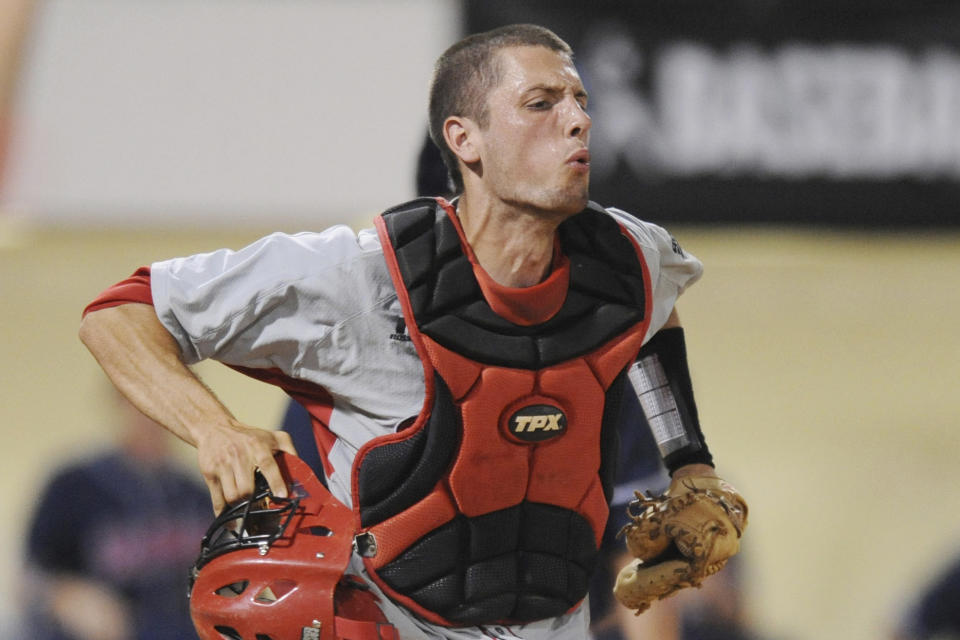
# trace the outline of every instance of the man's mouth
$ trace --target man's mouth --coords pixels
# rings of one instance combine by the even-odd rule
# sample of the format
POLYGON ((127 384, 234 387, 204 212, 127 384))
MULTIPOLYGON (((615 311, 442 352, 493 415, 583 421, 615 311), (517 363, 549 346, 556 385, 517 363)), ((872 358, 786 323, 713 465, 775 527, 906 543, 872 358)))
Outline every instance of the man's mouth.
POLYGON ((567 164, 573 164, 585 168, 589 168, 590 162, 590 155, 588 149, 581 149, 569 156, 567 160, 567 164))

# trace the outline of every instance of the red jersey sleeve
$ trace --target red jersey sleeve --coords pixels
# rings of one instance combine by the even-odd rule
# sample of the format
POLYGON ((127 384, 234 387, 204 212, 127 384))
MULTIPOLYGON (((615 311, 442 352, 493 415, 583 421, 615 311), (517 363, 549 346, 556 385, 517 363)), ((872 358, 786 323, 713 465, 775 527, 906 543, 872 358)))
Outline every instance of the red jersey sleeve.
POLYGON ((132 275, 108 288, 97 296, 83 311, 84 316, 92 311, 129 303, 140 303, 153 305, 150 283, 150 266, 143 266, 136 270, 132 275))

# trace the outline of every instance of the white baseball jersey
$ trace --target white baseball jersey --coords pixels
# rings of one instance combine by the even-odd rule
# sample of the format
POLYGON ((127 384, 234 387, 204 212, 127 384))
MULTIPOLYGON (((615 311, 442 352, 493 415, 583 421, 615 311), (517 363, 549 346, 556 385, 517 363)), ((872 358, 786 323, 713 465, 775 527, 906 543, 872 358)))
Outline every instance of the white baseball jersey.
MULTIPOLYGON (((351 469, 357 451, 372 438, 393 433, 401 423, 421 413, 425 391, 423 365, 403 327, 403 315, 377 234, 372 228, 355 233, 347 226, 336 226, 319 233, 272 234, 240 250, 222 250, 154 263, 151 268, 151 292, 158 317, 179 344, 185 361, 190 364, 207 358, 242 367, 279 370, 284 376, 316 384, 329 394, 330 404, 326 425, 335 440, 325 453, 328 485, 333 496, 351 506, 351 469)), ((646 340, 662 327, 682 291, 700 277, 703 267, 698 259, 682 250, 665 229, 612 208, 606 211, 628 230, 641 249, 651 276, 653 308, 646 340)), ((404 638, 493 638, 558 639, 587 637, 588 614, 585 602, 572 614, 517 627, 494 626, 452 629, 426 623, 391 602, 382 608, 404 638)), ((351 571, 363 576, 362 563, 356 558, 351 571)))

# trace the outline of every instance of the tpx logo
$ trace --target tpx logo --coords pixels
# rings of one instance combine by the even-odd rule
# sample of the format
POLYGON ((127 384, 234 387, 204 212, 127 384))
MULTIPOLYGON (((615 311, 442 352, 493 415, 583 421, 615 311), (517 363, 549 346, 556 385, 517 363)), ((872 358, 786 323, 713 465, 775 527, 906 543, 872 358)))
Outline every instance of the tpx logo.
POLYGON ((537 404, 523 407, 511 415, 507 423, 507 427, 512 436, 521 440, 529 442, 539 442, 562 435, 567 429, 567 420, 564 412, 555 406, 544 404, 537 404))

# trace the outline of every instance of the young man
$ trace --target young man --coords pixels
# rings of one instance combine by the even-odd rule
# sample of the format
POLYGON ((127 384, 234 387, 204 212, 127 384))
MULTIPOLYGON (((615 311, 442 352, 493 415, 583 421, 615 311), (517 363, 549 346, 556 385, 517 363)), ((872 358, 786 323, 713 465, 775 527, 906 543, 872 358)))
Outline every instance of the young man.
POLYGON ((606 518, 615 453, 615 422, 622 392, 671 395, 670 405, 658 404, 673 422, 659 418, 658 444, 673 477, 713 476, 712 461, 696 421, 674 301, 700 275, 701 265, 660 228, 588 202, 590 116, 569 47, 550 31, 530 25, 517 25, 470 37, 452 46, 437 62, 430 100, 431 135, 440 148, 460 195, 453 203, 425 198, 388 210, 377 221, 377 229, 353 233, 345 227, 291 236, 274 234, 238 252, 223 251, 160 262, 109 290, 87 309, 80 336, 118 387, 137 407, 198 449, 199 465, 217 511, 252 492, 257 468, 278 497, 287 490, 273 453, 294 451, 288 435, 241 424, 190 371, 187 364, 211 357, 285 388, 309 409, 330 492, 355 511, 358 546, 350 567, 380 599, 380 607, 403 638, 585 638, 588 620, 584 599, 606 518))

